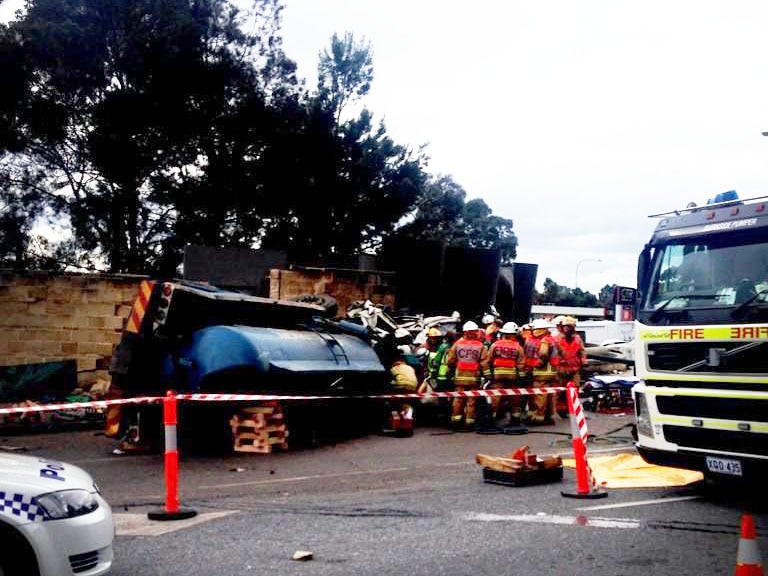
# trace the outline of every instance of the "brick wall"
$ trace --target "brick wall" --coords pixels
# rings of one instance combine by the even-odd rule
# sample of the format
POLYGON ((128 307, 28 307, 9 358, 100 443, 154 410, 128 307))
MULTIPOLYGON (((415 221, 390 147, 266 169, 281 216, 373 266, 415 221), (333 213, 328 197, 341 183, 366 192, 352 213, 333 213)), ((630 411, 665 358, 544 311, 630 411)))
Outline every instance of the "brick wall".
POLYGON ((289 299, 304 294, 328 294, 336 298, 339 306, 339 315, 344 315, 347 307, 352 301, 369 299, 375 304, 381 304, 395 308, 395 296, 394 275, 390 273, 372 272, 352 270, 324 269, 308 269, 280 270, 270 270, 269 283, 269 297, 277 299, 289 299))
POLYGON ((4 366, 76 359, 79 383, 86 383, 108 378, 107 369, 115 345, 119 340, 142 277, 74 274, 63 274, 36 272, 23 273, 0 271, 0 365, 4 366))

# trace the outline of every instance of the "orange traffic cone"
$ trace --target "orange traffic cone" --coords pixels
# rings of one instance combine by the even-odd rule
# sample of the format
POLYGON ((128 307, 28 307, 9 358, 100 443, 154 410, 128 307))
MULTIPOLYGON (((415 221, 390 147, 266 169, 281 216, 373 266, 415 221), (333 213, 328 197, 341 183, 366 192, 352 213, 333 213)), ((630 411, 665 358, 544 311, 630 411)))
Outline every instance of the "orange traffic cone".
POLYGON ((763 568, 760 554, 756 539, 756 533, 754 519, 751 514, 742 514, 741 523, 741 530, 737 554, 737 561, 735 571, 735 576, 764 576, 763 568))

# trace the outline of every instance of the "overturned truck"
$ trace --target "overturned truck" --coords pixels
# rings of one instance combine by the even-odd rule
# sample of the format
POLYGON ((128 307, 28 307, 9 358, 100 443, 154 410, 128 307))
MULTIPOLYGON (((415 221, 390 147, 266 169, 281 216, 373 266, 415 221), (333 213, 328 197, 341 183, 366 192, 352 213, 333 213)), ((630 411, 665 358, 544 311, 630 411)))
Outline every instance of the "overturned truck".
MULTIPOLYGON (((270 299, 220 289, 210 285, 184 281, 143 281, 121 340, 111 362, 112 389, 115 396, 162 395, 169 389, 186 393, 264 393, 282 395, 321 395, 341 396, 382 392, 389 384, 386 371, 370 343, 370 331, 359 325, 327 318, 325 309, 314 304, 270 299)), ((235 404, 197 405, 191 403, 182 405, 180 427, 182 438, 200 445, 219 445, 230 436, 228 419, 240 406, 235 404)), ((315 434, 319 422, 340 419, 352 426, 355 420, 370 421, 367 412, 382 408, 345 399, 344 402, 300 402, 286 407, 286 414, 298 433, 315 434)), ((131 425, 137 431, 143 443, 160 438, 160 410, 153 405, 117 411, 114 406, 107 418, 107 434, 113 437, 123 436, 131 425)))

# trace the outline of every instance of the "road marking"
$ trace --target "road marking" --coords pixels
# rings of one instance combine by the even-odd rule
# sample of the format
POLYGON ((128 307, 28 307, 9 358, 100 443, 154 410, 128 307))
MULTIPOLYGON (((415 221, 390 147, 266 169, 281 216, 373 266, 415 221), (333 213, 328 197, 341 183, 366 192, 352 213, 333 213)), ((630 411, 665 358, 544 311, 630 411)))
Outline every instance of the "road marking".
POLYGON ((671 497, 622 503, 575 508, 579 511, 585 511, 602 510, 640 506, 657 505, 672 502, 688 501, 693 500, 700 499, 702 496, 695 495, 693 496, 671 497))
POLYGON ((232 511, 223 511, 200 514, 190 519, 184 520, 179 520, 170 522, 149 520, 146 514, 124 513, 114 513, 113 517, 116 529, 117 536, 157 536, 177 531, 207 522, 228 516, 239 511, 235 510, 232 511))
POLYGON ((204 489, 214 489, 236 487, 258 485, 264 485, 311 480, 333 478, 337 478, 349 476, 356 476, 369 474, 398 472, 412 470, 412 468, 402 467, 397 468, 357 471, 340 473, 311 475, 269 480, 247 481, 243 482, 200 486, 197 488, 204 489))
POLYGON ((547 524, 562 525, 573 525, 600 528, 636 529, 641 527, 641 522, 637 520, 627 519, 601 518, 595 518, 583 516, 563 516, 542 514, 534 515, 505 515, 481 513, 470 513, 465 518, 470 521, 489 522, 513 522, 547 524))

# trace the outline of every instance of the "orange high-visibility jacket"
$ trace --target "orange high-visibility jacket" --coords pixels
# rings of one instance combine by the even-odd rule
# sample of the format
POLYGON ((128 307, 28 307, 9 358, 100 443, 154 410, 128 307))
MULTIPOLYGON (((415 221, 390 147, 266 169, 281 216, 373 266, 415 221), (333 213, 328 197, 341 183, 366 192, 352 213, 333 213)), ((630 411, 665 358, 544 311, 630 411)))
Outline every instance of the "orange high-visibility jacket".
POLYGON ((570 340, 564 337, 560 337, 557 342, 560 358, 558 371, 564 373, 571 373, 578 372, 583 364, 586 356, 583 342, 579 335, 573 334, 570 340))
POLYGON ((447 354, 446 362, 450 366, 456 369, 454 380, 457 385, 466 385, 477 384, 480 374, 481 362, 484 361, 487 350, 481 341, 469 339, 463 337, 456 341, 447 354))

